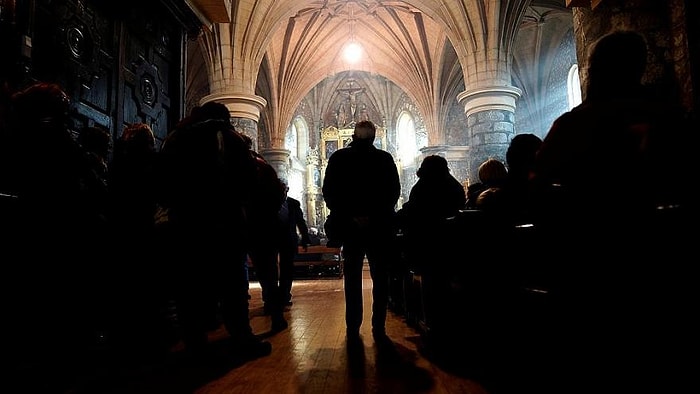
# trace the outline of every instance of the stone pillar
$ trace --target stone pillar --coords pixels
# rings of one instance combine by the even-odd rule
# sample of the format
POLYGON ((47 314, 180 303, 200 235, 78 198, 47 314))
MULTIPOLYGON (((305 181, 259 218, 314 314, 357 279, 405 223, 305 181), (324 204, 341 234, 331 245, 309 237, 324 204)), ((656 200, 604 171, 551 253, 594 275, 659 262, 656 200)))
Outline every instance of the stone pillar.
POLYGON ((267 101, 260 96, 235 93, 219 93, 203 97, 200 101, 200 105, 213 101, 219 102, 223 104, 228 108, 231 115, 231 121, 237 131, 246 135, 253 141, 252 148, 257 151, 258 149, 258 124, 261 110, 267 105, 267 101))
POLYGON ((289 159, 291 151, 284 149, 264 149, 259 152, 265 159, 275 170, 279 178, 284 180, 288 180, 288 174, 290 167, 289 159))
POLYGON ((469 144, 469 157, 466 164, 466 178, 470 184, 479 181, 477 171, 479 165, 490 156, 505 162, 505 153, 514 134, 514 116, 516 100, 521 96, 521 90, 512 86, 492 86, 468 90, 459 94, 457 99, 464 106, 467 117, 467 129, 469 144))
POLYGON ((305 187, 306 192, 305 197, 307 217, 307 225, 318 228, 323 221, 324 214, 323 209, 323 198, 321 190, 322 185, 321 162, 318 150, 314 148, 307 156, 306 180, 305 187))

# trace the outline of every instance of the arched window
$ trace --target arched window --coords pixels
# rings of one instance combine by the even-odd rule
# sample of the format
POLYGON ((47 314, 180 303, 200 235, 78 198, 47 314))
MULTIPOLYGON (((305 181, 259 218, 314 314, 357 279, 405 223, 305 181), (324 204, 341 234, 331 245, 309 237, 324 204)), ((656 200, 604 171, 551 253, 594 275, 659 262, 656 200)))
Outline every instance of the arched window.
POLYGON ((412 165, 415 159, 418 155, 415 132, 415 126, 413 117, 409 112, 404 112, 399 116, 397 128, 397 141, 399 157, 404 167, 412 165))
POLYGON ((567 92, 569 109, 571 109, 578 105, 582 102, 581 90, 581 86, 579 72, 579 68, 577 64, 571 66, 568 74, 567 83, 567 92))
POLYGON ((286 132, 284 142, 284 148, 290 152, 288 172, 285 174, 277 174, 282 178, 287 180, 289 188, 288 195, 304 202, 306 167, 306 157, 308 153, 309 135, 308 126, 303 117, 297 116, 290 124, 286 132))
POLYGON ((295 123, 292 123, 287 132, 285 136, 285 149, 290 151, 291 156, 298 156, 298 133, 297 128, 295 123))

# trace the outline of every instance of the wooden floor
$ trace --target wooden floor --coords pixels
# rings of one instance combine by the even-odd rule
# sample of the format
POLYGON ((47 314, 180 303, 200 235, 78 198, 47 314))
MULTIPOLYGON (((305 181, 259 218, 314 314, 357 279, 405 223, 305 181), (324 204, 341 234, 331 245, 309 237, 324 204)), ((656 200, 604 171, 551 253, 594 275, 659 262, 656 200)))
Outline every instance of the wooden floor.
MULTIPOLYGON (((268 337, 273 347, 272 355, 248 362, 196 388, 194 393, 371 393, 453 393, 476 394, 487 393, 476 382, 449 374, 422 357, 417 348, 420 342, 418 334, 406 325, 401 317, 389 313, 386 332, 395 344, 396 355, 384 361, 376 348, 371 332, 371 281, 367 271, 364 282, 365 296, 365 318, 361 330, 363 347, 357 356, 346 346, 344 312, 343 279, 316 279, 295 281, 293 289, 293 304, 285 314, 290 324, 289 329, 268 337)), ((270 328, 269 317, 263 316, 259 287, 253 285, 251 306, 252 324, 255 332, 264 335, 270 328)))
MULTIPOLYGON (((72 389, 64 394, 90 393, 183 393, 210 394, 233 393, 438 393, 490 394, 479 381, 444 369, 432 362, 419 351, 420 337, 401 317, 389 312, 386 332, 394 344, 394 353, 379 352, 371 334, 370 316, 371 284, 367 270, 364 278, 365 318, 361 330, 362 346, 348 348, 345 337, 343 280, 339 278, 296 280, 293 287, 293 304, 285 312, 290 328, 273 335, 269 333, 271 319, 263 314, 260 286, 255 282, 251 282, 251 323, 256 334, 266 338, 274 346, 271 355, 244 362, 229 361, 224 357, 218 362, 193 365, 179 361, 179 344, 174 348, 171 362, 144 366, 136 370, 112 371, 72 389)), ((211 333, 210 340, 214 343, 227 336, 221 328, 211 333)))

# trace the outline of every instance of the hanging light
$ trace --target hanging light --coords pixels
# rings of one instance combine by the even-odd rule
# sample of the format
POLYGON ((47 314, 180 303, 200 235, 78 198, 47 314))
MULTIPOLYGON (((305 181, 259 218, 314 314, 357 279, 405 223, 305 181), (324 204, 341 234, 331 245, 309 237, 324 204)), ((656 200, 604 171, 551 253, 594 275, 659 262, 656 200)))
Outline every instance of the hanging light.
POLYGON ((358 43, 354 41, 350 41, 344 48, 344 57, 347 62, 352 63, 357 63, 360 59, 362 55, 362 47, 358 43))
POLYGON ((355 18, 354 17, 354 8, 350 4, 350 14, 348 19, 350 32, 348 42, 345 46, 343 51, 343 55, 346 61, 352 64, 359 62, 362 55, 362 46, 356 41, 354 31, 355 18))

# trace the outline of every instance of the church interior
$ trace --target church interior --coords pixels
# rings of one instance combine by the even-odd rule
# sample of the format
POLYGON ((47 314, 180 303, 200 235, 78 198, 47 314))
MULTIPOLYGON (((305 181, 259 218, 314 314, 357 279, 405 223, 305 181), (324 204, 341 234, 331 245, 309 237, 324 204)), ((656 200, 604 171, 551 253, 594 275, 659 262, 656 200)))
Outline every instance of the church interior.
POLYGON ((303 208, 311 225, 322 230, 327 211, 320 193, 321 177, 329 153, 348 140, 354 122, 367 118, 380 127, 381 147, 393 154, 402 174, 403 202, 416 179, 415 172, 423 157, 435 153, 447 158, 453 175, 466 185, 478 181, 476 167, 490 156, 504 161, 506 147, 514 135, 529 132, 544 138, 555 118, 581 102, 581 87, 586 81, 586 52, 592 42, 614 28, 643 32, 649 41, 651 53, 645 81, 671 88, 690 114, 697 113, 697 33, 688 28, 697 11, 688 1, 642 2, 540 0, 453 2, 419 0, 402 2, 370 1, 193 1, 184 3, 166 1, 149 7, 131 0, 125 7, 81 1, 3 1, 3 68, 7 89, 16 90, 33 80, 59 81, 74 100, 74 127, 96 124, 108 128, 116 139, 126 124, 142 121, 151 125, 159 142, 193 107, 212 101, 224 103, 230 110, 235 127, 253 140, 254 147, 289 181, 290 195, 304 202, 303 208), (346 59, 346 50, 355 48, 358 59, 346 59))
MULTIPOLYGON (((70 98, 70 115, 73 128, 102 127, 116 141, 128 125, 142 121, 153 129, 157 150, 179 121, 207 102, 222 103, 228 108, 234 128, 251 139, 253 149, 265 158, 289 187, 289 195, 300 201, 308 226, 322 232, 329 212, 322 195, 323 178, 329 157, 351 141, 355 123, 370 119, 377 127, 375 146, 392 154, 400 174, 401 192, 397 209, 407 200, 423 158, 434 154, 448 160, 451 174, 466 188, 479 181, 477 167, 489 157, 505 162, 508 145, 515 135, 530 133, 544 139, 556 119, 584 101, 589 51, 598 38, 617 30, 635 31, 645 37, 649 52, 643 82, 655 86, 663 99, 679 103, 697 133, 700 72, 699 2, 692 0, 160 0, 149 1, 47 0, 0 0, 0 78, 2 99, 38 81, 58 83, 70 98)), ((162 365, 120 372, 117 379, 103 370, 96 372, 104 381, 80 375, 82 386, 56 387, 39 379, 32 385, 33 365, 21 371, 19 392, 104 393, 372 393, 387 392, 484 394, 546 392, 533 385, 557 381, 561 376, 539 376, 531 383, 525 373, 497 376, 498 384, 483 383, 478 375, 457 373, 420 352, 415 340, 426 331, 414 303, 421 275, 402 276, 392 297, 389 335, 396 338, 403 367, 382 372, 380 356, 368 353, 361 370, 339 371, 352 362, 331 350, 343 347, 342 283, 308 278, 294 282, 299 299, 292 307, 289 330, 273 338, 273 356, 212 371, 201 366, 187 371, 162 365)), ((604 387, 603 377, 580 385, 570 381, 547 385, 551 393, 598 392, 633 392, 604 387)), ((265 331, 259 289, 253 283, 251 307, 254 330, 265 331)), ((472 254, 480 247, 459 234, 447 234, 444 241, 462 245, 459 256, 472 254)), ((528 326, 530 339, 556 335, 541 326, 528 326)), ((676 249, 660 260, 688 259, 676 249)), ((641 388, 642 375, 623 375, 634 381, 629 387, 641 388)), ((695 376, 697 371, 675 371, 662 376, 695 376)), ((513 371, 529 363, 523 355, 516 366, 506 363, 513 371)), ((447 259, 460 258, 452 251, 435 254, 447 259)), ((1 192, 4 213, 12 197, 1 192)), ((686 251, 685 241, 672 240, 672 245, 686 251)), ((665 246, 657 244, 651 250, 661 253, 665 246)), ((664 180, 650 179, 651 189, 664 180)), ((671 343, 690 349, 678 339, 671 343)), ((522 352, 536 353, 530 345, 522 352)), ((220 327, 211 337, 223 335, 220 327)), ((674 386, 665 379, 661 387, 674 386)), ((523 321, 507 323, 520 327, 523 321)))

